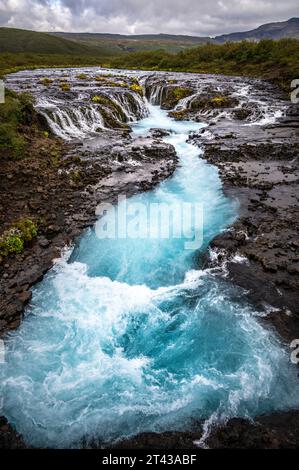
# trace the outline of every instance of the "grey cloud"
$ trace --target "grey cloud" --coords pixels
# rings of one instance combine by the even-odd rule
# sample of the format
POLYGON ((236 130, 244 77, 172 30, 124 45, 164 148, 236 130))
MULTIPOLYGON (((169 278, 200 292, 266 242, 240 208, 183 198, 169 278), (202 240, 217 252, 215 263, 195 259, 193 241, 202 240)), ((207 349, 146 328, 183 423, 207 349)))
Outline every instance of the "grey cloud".
POLYGON ((235 0, 81 0, 0 0, 0 25, 5 26, 18 27, 39 30, 106 32, 129 34, 156 33, 160 32, 178 34, 207 35, 213 35, 236 31, 251 29, 267 22, 284 20, 297 15, 298 9, 298 0, 235 0))

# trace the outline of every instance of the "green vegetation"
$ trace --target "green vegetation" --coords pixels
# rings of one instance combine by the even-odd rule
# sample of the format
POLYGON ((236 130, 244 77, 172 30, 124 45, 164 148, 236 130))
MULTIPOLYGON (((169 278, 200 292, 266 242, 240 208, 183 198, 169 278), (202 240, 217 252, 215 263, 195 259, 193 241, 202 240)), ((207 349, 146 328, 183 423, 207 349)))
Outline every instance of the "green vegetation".
POLYGON ((183 87, 174 86, 167 88, 167 90, 165 96, 163 93, 162 102, 163 106, 167 108, 167 109, 171 109, 175 107, 176 105, 181 99, 186 97, 192 94, 193 92, 192 90, 186 87, 183 87))
POLYGON ((48 86, 52 84, 53 82, 53 80, 48 78, 49 77, 46 77, 42 79, 38 82, 41 84, 45 86, 48 86))
POLYGON ((193 36, 182 36, 161 34, 155 35, 143 35, 129 36, 116 34, 86 33, 49 33, 52 35, 73 41, 78 44, 83 44, 90 47, 96 47, 101 55, 112 56, 123 54, 124 55, 131 52, 148 51, 153 51, 160 49, 168 52, 175 53, 200 44, 203 44, 210 39, 193 36))
POLYGON ((39 54, 82 55, 87 55, 92 56, 99 55, 99 48, 72 41, 56 36, 45 33, 12 28, 0 28, 0 52, 13 53, 35 53, 39 54))
POLYGON ((92 97, 92 102, 97 104, 101 103, 101 97, 97 95, 96 95, 92 97))
POLYGON ((85 80, 89 78, 87 74, 83 73, 81 73, 77 75, 76 78, 81 80, 85 80))
POLYGON ((134 83, 128 87, 134 92, 140 95, 141 96, 143 96, 143 90, 142 86, 137 83, 134 83))
MULTIPOLYGON (((283 39, 276 41, 265 39, 258 42, 227 42, 223 44, 218 44, 208 38, 164 35, 124 36, 118 35, 74 33, 42 33, 17 29, 5 28, 0 28, 0 76, 26 68, 95 66, 153 70, 182 71, 200 73, 220 73, 230 75, 238 75, 257 76, 271 79, 285 90, 289 91, 290 80, 299 77, 299 41, 295 39, 283 39)), ((97 77, 99 81, 106 80, 109 74, 104 77, 97 77)))
POLYGON ((32 99, 28 94, 20 94, 18 95, 12 91, 6 90, 6 96, 5 103, 0 105, 0 148, 2 156, 7 155, 14 158, 18 158, 22 156, 26 149, 27 145, 27 141, 25 136, 22 132, 22 126, 29 124, 33 112, 32 99))
POLYGON ((22 219, 15 224, 8 230, 4 232, 0 238, 0 262, 6 257, 11 254, 14 254, 22 252, 26 243, 30 241, 37 236, 38 230, 36 224, 31 220, 26 218, 22 219))
POLYGON ((61 91, 67 92, 70 91, 71 88, 69 83, 65 81, 63 81, 60 83, 60 87, 61 91))
POLYGON ((25 53, 0 53, 0 78, 7 74, 17 72, 25 69, 50 68, 65 67, 63 68, 90 66, 103 66, 110 65, 104 63, 100 56, 88 56, 84 55, 78 56, 79 55, 47 54, 25 53))

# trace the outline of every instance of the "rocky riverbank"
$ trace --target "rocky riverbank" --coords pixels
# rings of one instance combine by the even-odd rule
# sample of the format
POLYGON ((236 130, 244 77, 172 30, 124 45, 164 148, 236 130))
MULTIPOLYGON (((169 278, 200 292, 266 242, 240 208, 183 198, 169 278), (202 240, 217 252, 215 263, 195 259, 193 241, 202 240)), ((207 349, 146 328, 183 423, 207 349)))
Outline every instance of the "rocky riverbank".
MULTIPOLYGON (((182 78, 169 88, 157 78, 152 78, 148 85, 148 94, 157 99, 165 109, 176 108, 169 113, 176 119, 190 119, 207 122, 208 126, 198 134, 191 136, 190 141, 204 148, 204 158, 219 169, 225 193, 239 202, 239 217, 232 226, 212 240, 209 251, 200 258, 201 267, 225 266, 226 277, 246 290, 248 298, 262 313, 261 319, 267 327, 275 328, 288 348, 291 341, 299 336, 299 277, 298 200, 299 164, 298 160, 299 142, 299 107, 286 101, 277 88, 259 80, 243 83, 243 92, 240 93, 240 83, 238 79, 204 77, 197 86, 192 79, 188 80, 182 78), (177 86, 186 97, 180 101, 174 99, 173 86, 177 86)), ((119 448, 167 448, 171 449, 204 447, 215 448, 299 448, 299 411, 280 412, 258 417, 254 423, 244 419, 234 418, 221 427, 210 430, 206 437, 201 423, 197 423, 189 433, 173 432, 159 434, 147 433, 119 444, 119 448)))
MULTIPOLYGON (((1 227, 9 227, 11 223, 25 216, 38 222, 38 236, 27 245, 22 253, 8 257, 0 265, 0 333, 2 337, 10 330, 16 328, 20 325, 25 307, 31 298, 31 287, 41 280, 65 247, 71 246, 87 227, 96 221, 96 206, 103 202, 115 202, 118 196, 124 194, 128 196, 151 189, 155 185, 171 175, 176 168, 177 158, 173 147, 163 142, 156 132, 144 139, 131 137, 130 133, 121 131, 108 131, 97 139, 95 151, 95 141, 87 142, 83 145, 66 145, 55 139, 49 139, 39 148, 35 142, 35 150, 30 152, 31 157, 16 162, 9 160, 2 161, 0 176, 0 190, 1 198, 0 219, 1 227), (59 150, 59 158, 55 157, 54 161, 49 151, 52 147, 59 150)), ((0 418, 0 448, 22 448, 26 447, 22 439, 11 427, 5 418, 0 418)))

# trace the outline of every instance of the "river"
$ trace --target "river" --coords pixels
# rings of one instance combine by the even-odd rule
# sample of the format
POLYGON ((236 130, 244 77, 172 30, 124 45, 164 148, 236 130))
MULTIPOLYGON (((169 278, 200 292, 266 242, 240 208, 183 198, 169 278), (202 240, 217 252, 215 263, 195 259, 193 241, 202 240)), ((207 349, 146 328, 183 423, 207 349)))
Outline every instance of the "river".
MULTIPOLYGON (((179 157, 179 165, 174 175, 150 191, 132 197, 126 202, 129 206, 142 208, 144 216, 149 214, 149 208, 156 204, 180 207, 185 203, 197 204, 197 209, 202 209, 202 226, 195 227, 192 217, 184 234, 176 237, 117 237, 113 239, 100 237, 97 225, 84 233, 77 245, 63 256, 33 290, 33 297, 21 326, 7 337, 6 363, 0 370, 4 414, 30 445, 42 447, 78 447, 93 440, 105 444, 143 432, 152 431, 187 430, 197 422, 205 422, 206 427, 235 416, 252 417, 275 410, 287 409, 299 405, 296 390, 298 379, 287 352, 274 333, 261 325, 259 312, 246 302, 244 292, 230 283, 225 276, 225 266, 217 269, 200 269, 199 254, 204 252, 212 238, 230 225, 237 215, 237 203, 224 195, 217 169, 201 159, 201 149, 187 142, 189 133, 204 126, 199 123, 173 120, 158 106, 147 103, 148 115, 132 124, 134 134, 145 135, 153 127, 170 131, 163 139, 173 145, 179 157), (202 229, 200 246, 186 248, 190 235, 202 229)), ((115 209, 111 208, 106 217, 111 221, 115 209)), ((173 219, 171 229, 177 228, 178 221, 173 219)), ((152 222, 150 218, 146 220, 147 228, 152 222)), ((124 211, 123 203, 116 210, 124 211)))

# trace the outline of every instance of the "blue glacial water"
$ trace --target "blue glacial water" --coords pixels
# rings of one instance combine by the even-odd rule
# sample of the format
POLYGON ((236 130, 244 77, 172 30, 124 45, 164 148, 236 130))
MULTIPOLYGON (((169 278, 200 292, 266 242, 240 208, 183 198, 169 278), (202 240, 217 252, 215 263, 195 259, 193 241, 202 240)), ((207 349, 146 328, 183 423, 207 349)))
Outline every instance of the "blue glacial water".
MULTIPOLYGON (((298 380, 288 354, 274 334, 261 326, 258 313, 244 301, 244 293, 211 270, 199 270, 196 250, 185 250, 185 238, 155 239, 100 239, 93 228, 85 234, 69 256, 59 261, 33 291, 33 298, 21 327, 6 338, 6 363, 0 367, 3 413, 32 446, 78 447, 82 441, 95 438, 104 443, 145 431, 185 430, 197 420, 216 422, 234 416, 255 416, 264 412, 299 407, 298 380)), ((152 203, 163 202, 169 204, 196 201, 203 206, 203 240, 201 251, 205 250, 209 241, 235 219, 236 209, 234 203, 223 195, 217 169, 201 159, 199 149, 186 142, 190 131, 199 129, 200 124, 192 122, 174 122, 159 108, 150 106, 150 116, 134 125, 134 131, 142 136, 152 127, 170 129, 173 133, 164 139, 174 145, 180 158, 180 165, 173 176, 151 191, 132 197, 129 202, 142 203, 146 208, 152 203)))

